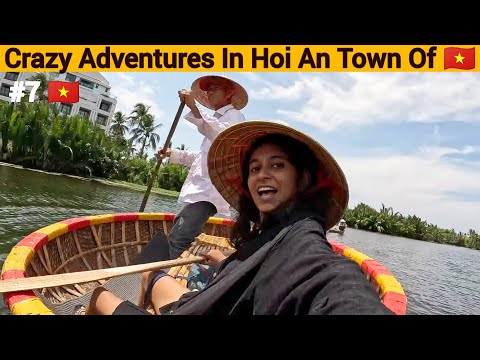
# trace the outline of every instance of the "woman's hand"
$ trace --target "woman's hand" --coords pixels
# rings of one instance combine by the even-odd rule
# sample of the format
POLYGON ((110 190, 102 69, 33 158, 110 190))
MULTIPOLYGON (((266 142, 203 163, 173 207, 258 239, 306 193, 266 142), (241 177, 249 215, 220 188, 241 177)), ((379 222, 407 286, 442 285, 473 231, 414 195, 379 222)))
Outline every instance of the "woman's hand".
POLYGON ((204 253, 199 253, 198 255, 207 257, 206 258, 206 260, 202 262, 203 264, 211 266, 217 266, 217 265, 228 257, 222 251, 218 250, 214 249, 216 250, 209 250, 208 252, 204 253))

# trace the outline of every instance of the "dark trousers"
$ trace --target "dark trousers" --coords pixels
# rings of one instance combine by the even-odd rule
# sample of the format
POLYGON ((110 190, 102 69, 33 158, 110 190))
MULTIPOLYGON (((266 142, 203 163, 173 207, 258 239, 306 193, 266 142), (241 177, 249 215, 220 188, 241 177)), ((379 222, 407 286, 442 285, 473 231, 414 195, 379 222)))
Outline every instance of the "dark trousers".
POLYGON ((163 231, 154 235, 135 260, 134 264, 160 261, 172 259, 177 259, 183 251, 187 249, 194 240, 195 237, 200 234, 202 228, 209 218, 218 212, 216 208, 212 203, 205 201, 200 202, 186 204, 176 215, 173 224, 173 226, 168 237, 168 242, 164 240, 163 231))
POLYGON ((212 203, 205 201, 201 201, 199 202, 186 204, 176 215, 174 221, 173 226, 169 235, 168 240, 170 247, 170 259, 176 259, 190 246, 196 236, 199 235, 203 227, 210 217, 217 213, 217 209, 212 203))

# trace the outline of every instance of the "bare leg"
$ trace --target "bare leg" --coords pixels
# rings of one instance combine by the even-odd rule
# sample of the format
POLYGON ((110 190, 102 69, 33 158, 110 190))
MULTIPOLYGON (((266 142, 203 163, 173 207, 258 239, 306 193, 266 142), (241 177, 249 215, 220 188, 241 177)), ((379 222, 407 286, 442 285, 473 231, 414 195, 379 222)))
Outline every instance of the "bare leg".
POLYGON ((143 306, 143 298, 144 300, 146 286, 145 281, 145 274, 150 273, 148 272, 142 274, 142 278, 140 290, 139 297, 136 304, 139 306, 143 306))
POLYGON ((148 286, 152 278, 156 273, 155 271, 149 271, 142 273, 142 278, 140 292, 138 300, 137 305, 142 307, 145 305, 144 302, 145 293, 148 286))
POLYGON ((184 294, 190 291, 188 288, 170 276, 165 276, 156 281, 156 282, 152 289, 151 300, 156 313, 159 314, 159 308, 176 301, 184 294))
POLYGON ((97 287, 93 292, 88 306, 86 311, 86 315, 111 315, 118 306, 124 301, 115 295, 102 287, 97 287))

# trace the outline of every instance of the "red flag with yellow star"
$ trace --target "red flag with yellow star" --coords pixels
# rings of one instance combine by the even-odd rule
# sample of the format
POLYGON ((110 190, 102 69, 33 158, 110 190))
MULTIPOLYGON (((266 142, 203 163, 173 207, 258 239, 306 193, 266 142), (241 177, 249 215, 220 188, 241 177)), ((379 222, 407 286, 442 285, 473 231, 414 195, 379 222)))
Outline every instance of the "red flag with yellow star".
POLYGON ((448 47, 444 49, 444 69, 454 68, 459 69, 466 70, 470 70, 475 68, 475 48, 468 48, 448 47))
POLYGON ((79 82, 71 82, 55 81, 51 81, 48 85, 48 102, 75 103, 79 101, 79 82))

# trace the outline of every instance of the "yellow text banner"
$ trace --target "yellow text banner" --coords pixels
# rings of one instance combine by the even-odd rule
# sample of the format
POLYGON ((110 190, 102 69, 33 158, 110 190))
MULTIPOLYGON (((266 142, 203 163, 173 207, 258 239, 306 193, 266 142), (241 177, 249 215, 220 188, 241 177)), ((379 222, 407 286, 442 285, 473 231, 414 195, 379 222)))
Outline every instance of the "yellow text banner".
POLYGON ((477 45, 446 46, 428 45, 298 45, 112 45, 0 45, 0 71, 9 72, 90 72, 95 71, 136 72, 253 72, 356 72, 431 72, 454 71, 478 71, 475 49, 477 45))

